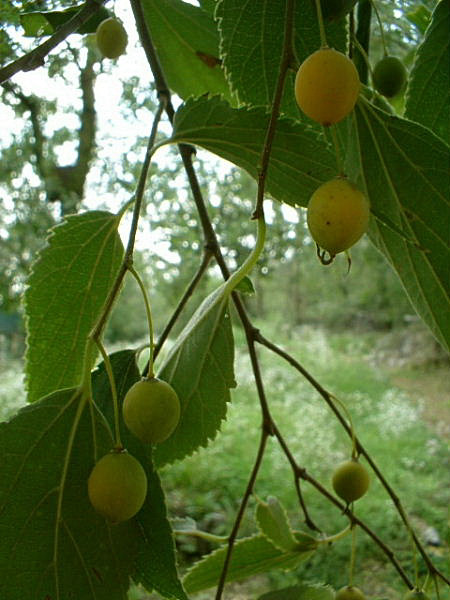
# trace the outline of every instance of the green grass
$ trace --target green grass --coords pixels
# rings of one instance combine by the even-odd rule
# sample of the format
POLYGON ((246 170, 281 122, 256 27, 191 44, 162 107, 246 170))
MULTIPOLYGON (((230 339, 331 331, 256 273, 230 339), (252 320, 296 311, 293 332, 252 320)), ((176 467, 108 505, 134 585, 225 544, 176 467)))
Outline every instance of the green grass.
MULTIPOLYGON (((324 332, 303 328, 286 343, 286 347, 327 389, 344 402, 352 416, 358 436, 402 501, 419 533, 423 534, 427 526, 438 530, 444 545, 447 535, 446 511, 449 501, 448 483, 449 459, 446 443, 423 418, 423 403, 416 402, 403 390, 392 383, 390 374, 374 366, 366 358, 370 353, 373 337, 356 336, 352 344, 336 335, 330 337, 324 332)), ((249 362, 243 351, 238 349, 236 364, 238 386, 221 432, 214 443, 194 456, 165 470, 162 474, 172 512, 194 518, 200 526, 221 535, 229 531, 253 464, 259 437, 261 418, 249 362)), ((272 413, 297 462, 331 491, 330 478, 336 464, 350 456, 351 443, 325 402, 297 372, 265 349, 260 349, 260 355, 266 391, 272 413)), ((372 477, 370 492, 357 503, 357 513, 395 551, 409 575, 413 577, 412 558, 408 536, 391 501, 379 482, 372 477)), ((258 497, 276 496, 285 504, 294 527, 304 528, 289 466, 276 441, 271 438, 255 488, 258 497)), ((386 557, 363 532, 358 535, 357 569, 359 574, 357 583, 372 597, 402 593, 405 588, 386 557)), ((323 581, 338 587, 347 583, 349 540, 345 540, 321 552, 295 572, 281 577, 288 584, 309 580, 323 581)), ((305 498, 312 518, 328 534, 339 531, 347 521, 308 484, 303 484, 305 498)), ((255 530, 252 513, 254 504, 252 500, 240 533, 247 534, 255 530)), ((431 552, 438 568, 448 570, 443 547, 431 552)), ((183 549, 195 553, 200 550, 194 544, 183 549)), ((272 575, 271 580, 280 582, 280 575, 272 575)))
MULTIPOLYGON (((396 364, 381 334, 328 334, 324 331, 304 327, 290 333, 290 337, 280 342, 325 388, 339 398, 350 411, 359 437, 401 499, 419 535, 423 536, 430 526, 437 531, 442 541, 441 547, 428 549, 437 567, 448 574, 448 534, 449 476, 448 432, 450 427, 447 371, 445 367, 415 364, 414 368, 403 363, 395 368, 387 368, 387 364, 396 364), (389 360, 378 360, 376 349, 381 347, 389 360)), ((171 516, 195 519, 198 527, 219 535, 226 535, 231 527, 254 460, 260 433, 260 409, 242 333, 236 332, 236 372, 238 387, 233 391, 227 419, 214 442, 194 455, 163 470, 162 477, 171 516)), ((268 401, 273 415, 298 463, 331 491, 330 478, 336 464, 350 456, 350 441, 323 400, 301 375, 272 353, 261 347, 259 353, 268 401)), ((290 573, 276 572, 230 589, 226 598, 255 599, 258 592, 302 582, 320 581, 338 587, 347 583, 350 538, 345 539, 317 553, 311 560, 290 573)), ((356 512, 395 552, 409 576, 413 577, 413 561, 407 534, 392 503, 378 481, 372 478, 369 493, 357 503, 356 512)), ((357 583, 372 598, 400 598, 404 589, 400 579, 386 557, 363 532, 358 532, 357 583)), ((258 497, 277 496, 287 509, 293 528, 305 528, 295 492, 291 470, 275 439, 270 439, 255 489, 258 497)), ((20 361, 11 361, 2 367, 2 388, 0 398, 0 417, 7 420, 24 401, 20 361)), ((345 527, 346 519, 308 484, 301 484, 311 518, 329 535, 345 527)), ((185 565, 212 548, 209 544, 185 536, 177 541, 185 565)), ((240 533, 246 535, 256 531, 253 516, 255 501, 251 499, 240 533)), ((145 593, 134 590, 134 598, 146 598, 145 593)), ((197 596, 198 600, 210 598, 210 591, 197 596)), ((421 577, 425 576, 424 564, 419 560, 421 577)), ((448 599, 443 590, 440 599, 448 599)))

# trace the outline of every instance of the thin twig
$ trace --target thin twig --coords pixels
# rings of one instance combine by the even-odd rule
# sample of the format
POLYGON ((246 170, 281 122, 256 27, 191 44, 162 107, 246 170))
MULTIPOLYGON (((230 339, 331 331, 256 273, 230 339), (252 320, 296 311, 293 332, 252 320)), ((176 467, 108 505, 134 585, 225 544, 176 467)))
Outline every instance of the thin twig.
MULTIPOLYGON (((229 278, 230 272, 225 262, 213 228, 207 212, 200 186, 192 162, 192 157, 195 151, 191 146, 184 144, 178 146, 201 222, 205 244, 210 247, 225 280, 229 278)), ((172 124, 175 112, 170 99, 170 91, 168 87, 145 21, 140 0, 130 0, 140 38, 148 59, 154 78, 159 97, 164 97, 166 101, 165 109, 169 119, 172 124)), ((253 337, 257 341, 265 340, 253 326, 242 303, 238 294, 233 292, 232 297, 239 316, 247 335, 247 343, 253 337)), ((367 525, 355 517, 351 517, 355 523, 365 530, 384 551, 390 559, 404 580, 411 587, 409 580, 390 549, 384 543, 367 525)), ((295 470, 296 477, 305 479, 313 485, 335 505, 348 514, 348 509, 302 469, 296 463, 291 454, 291 465, 295 470)), ((265 399, 264 388, 259 372, 259 364, 256 355, 252 364, 260 400, 263 406, 267 406, 265 399)), ((321 393, 325 393, 331 401, 331 397, 309 373, 300 366, 300 371, 305 377, 321 393)), ((345 420, 338 410, 336 415, 349 434, 351 433, 345 420)), ((367 457, 360 443, 358 444, 359 450, 367 457)), ((268 434, 267 421, 262 430, 268 434)), ((278 441, 282 446, 279 432, 276 429, 278 441)), ((271 425, 275 425, 270 417, 271 425)), ((286 445, 285 450, 290 451, 286 445)), ((248 347, 252 348, 252 342, 248 347)))
POLYGON ((361 527, 385 553, 407 586, 411 588, 414 587, 407 575, 396 558, 394 553, 365 522, 356 517, 349 507, 341 502, 315 479, 308 473, 306 469, 298 465, 287 444, 278 428, 274 422, 272 422, 272 430, 278 441, 296 476, 310 483, 321 495, 325 497, 338 508, 340 509, 341 513, 346 515, 350 519, 351 523, 361 527))
MULTIPOLYGON (((390 497, 395 507, 407 529, 411 534, 417 547, 431 574, 435 574, 450 585, 450 581, 434 566, 413 529, 412 528, 407 515, 399 498, 384 476, 371 456, 365 448, 357 436, 355 435, 354 440, 358 453, 363 455, 390 497)), ((312 385, 325 401, 351 439, 353 439, 352 429, 348 424, 346 420, 337 407, 333 399, 333 395, 323 388, 317 380, 296 360, 289 354, 271 342, 261 334, 258 329, 256 340, 261 344, 285 360, 298 371, 312 385)))
POLYGON ((216 591, 215 600, 219 600, 222 596, 231 559, 233 547, 250 497, 252 493, 254 486, 263 458, 269 433, 263 425, 261 431, 261 435, 257 455, 251 473, 236 516, 235 521, 228 540, 227 551, 216 591))
MULTIPOLYGON (((264 421, 264 426, 271 434, 275 433, 273 429, 275 425, 274 421, 271 415, 268 403, 266 396, 259 363, 255 346, 255 340, 258 336, 258 330, 252 327, 246 329, 247 344, 256 386, 264 421)), ((307 527, 314 531, 320 532, 320 528, 313 521, 306 506, 297 474, 294 472, 294 476, 296 490, 299 501, 304 517, 304 521, 307 527)))
POLYGON ((257 218, 259 213, 262 209, 265 187, 271 152, 280 111, 287 73, 291 64, 293 53, 292 49, 293 43, 293 30, 294 0, 289 0, 286 6, 286 10, 284 36, 283 48, 277 83, 272 102, 272 108, 261 155, 261 164, 258 175, 257 203, 254 218, 257 218))
MULTIPOLYGON (((264 211, 263 207, 265 186, 273 143, 277 126, 287 73, 291 62, 292 52, 293 21, 294 9, 294 0, 288 0, 286 6, 285 25, 283 41, 283 49, 276 87, 274 93, 269 121, 261 153, 257 192, 256 206, 252 217, 264 223, 264 211)), ((234 545, 248 501, 249 496, 254 484, 263 457, 267 436, 271 434, 271 422, 269 409, 264 389, 252 336, 253 328, 246 332, 249 351, 261 406, 263 422, 260 447, 254 467, 252 471, 248 485, 235 520, 228 544, 226 556, 217 588, 215 600, 221 600, 234 545)))
POLYGON ((302 491, 300 482, 300 478, 296 477, 294 472, 294 483, 297 495, 304 517, 304 522, 306 526, 310 529, 319 533, 322 533, 322 531, 315 523, 310 517, 302 491))
POLYGON ((153 148, 158 128, 164 109, 165 103, 164 99, 161 99, 153 120, 151 131, 148 142, 145 158, 142 166, 134 199, 134 206, 131 226, 126 251, 114 283, 106 301, 102 314, 96 324, 91 333, 92 340, 99 339, 114 303, 121 288, 124 277, 127 271, 132 264, 135 240, 144 191, 151 160, 153 148))
MULTIPOLYGON (((230 277, 230 272, 224 259, 208 214, 195 170, 192 163, 192 158, 194 151, 191 146, 181 143, 178 147, 187 176, 193 197, 199 216, 204 238, 205 247, 210 248, 225 280, 230 277)), ((155 80, 156 88, 160 97, 166 98, 166 112, 171 123, 173 122, 175 112, 170 99, 171 94, 158 58, 149 32, 147 27, 140 0, 130 0, 136 22, 138 32, 155 80)), ((268 409, 258 361, 252 340, 255 329, 250 320, 238 293, 232 291, 232 298, 238 314, 245 330, 252 366, 261 407, 266 414, 265 419, 268 423, 267 414, 268 409)), ((305 517, 305 524, 313 530, 320 531, 309 516, 301 494, 300 485, 295 485, 305 517)), ((265 152, 261 160, 260 176, 264 180, 270 154, 265 152)), ((283 62, 287 62, 287 69, 292 60, 292 49, 285 44, 283 62)), ((282 90, 279 84, 275 93, 275 100, 278 105, 282 95, 282 90)), ((270 125, 270 131, 274 133, 274 119, 270 125)), ((257 202, 262 202, 263 195, 260 191, 257 202)), ((268 147, 266 143, 263 148, 263 152, 268 147)))
POLYGON ((194 276, 185 291, 173 313, 160 336, 159 337, 154 349, 154 357, 155 359, 163 345, 170 333, 178 318, 206 271, 213 255, 212 251, 209 248, 205 247, 202 260, 194 276))
POLYGON ((36 48, 0 69, 0 83, 9 79, 18 72, 25 71, 30 71, 42 66, 45 64, 44 58, 58 45, 63 41, 72 33, 76 31, 94 15, 107 0, 90 0, 71 18, 58 28, 54 34, 36 48))

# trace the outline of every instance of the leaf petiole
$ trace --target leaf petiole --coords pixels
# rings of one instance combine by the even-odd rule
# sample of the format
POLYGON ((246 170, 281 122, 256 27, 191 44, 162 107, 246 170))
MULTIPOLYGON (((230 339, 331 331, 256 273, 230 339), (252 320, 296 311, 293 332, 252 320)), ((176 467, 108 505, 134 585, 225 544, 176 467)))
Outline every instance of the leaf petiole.
POLYGON ((114 415, 115 441, 115 448, 119 449, 123 448, 120 435, 119 414, 119 409, 118 400, 117 389, 113 372, 110 360, 108 355, 103 345, 99 339, 95 339, 95 342, 99 349, 102 356, 104 362, 105 368, 110 384, 113 403, 114 415))
POLYGON ((148 367, 147 378, 154 378, 154 332, 152 316, 150 303, 148 295, 143 282, 141 278, 137 272, 131 265, 128 269, 130 273, 134 276, 139 286, 142 293, 145 305, 146 312, 149 330, 149 348, 150 354, 148 363, 148 367))

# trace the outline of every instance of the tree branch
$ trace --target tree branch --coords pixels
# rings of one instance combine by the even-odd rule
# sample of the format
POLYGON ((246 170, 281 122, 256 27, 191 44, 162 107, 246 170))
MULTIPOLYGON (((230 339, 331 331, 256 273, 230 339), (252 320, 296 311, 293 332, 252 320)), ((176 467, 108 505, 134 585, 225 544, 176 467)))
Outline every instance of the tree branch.
POLYGON ((100 7, 109 0, 87 0, 82 9, 66 22, 47 40, 31 51, 0 69, 0 83, 9 79, 18 72, 33 70, 44 65, 45 63, 44 59, 53 49, 63 41, 72 33, 76 31, 97 12, 100 7))
POLYGON ((220 600, 226 581, 226 576, 230 565, 233 547, 250 497, 253 491, 254 486, 263 458, 269 433, 265 428, 263 423, 257 454, 245 491, 242 497, 241 501, 228 541, 227 550, 217 588, 215 599, 220 600))
POLYGON ((152 149, 154 145, 157 131, 164 108, 164 102, 160 101, 158 109, 154 117, 150 135, 148 141, 146 153, 140 174, 134 198, 134 206, 132 220, 127 245, 122 263, 113 285, 106 301, 101 315, 90 334, 90 338, 95 341, 100 338, 102 332, 114 303, 121 288, 124 277, 132 262, 136 235, 142 202, 152 155, 152 149))
POLYGON ((32 146, 36 159, 36 168, 45 189, 48 203, 57 201, 61 203, 61 211, 62 215, 76 211, 79 203, 82 198, 85 184, 95 144, 96 128, 96 117, 94 87, 96 76, 94 68, 97 58, 94 50, 89 49, 84 67, 80 66, 80 86, 82 93, 82 109, 79 115, 81 124, 80 128, 77 133, 78 141, 77 161, 72 165, 59 166, 53 158, 49 157, 45 158, 45 146, 48 140, 44 136, 40 122, 41 116, 41 100, 34 95, 26 96, 17 85, 9 81, 1 84, 6 91, 12 93, 30 113, 30 118, 34 139, 32 146))
MULTIPOLYGON (((205 247, 202 260, 195 274, 177 305, 177 306, 160 336, 154 350, 154 359, 158 355, 165 341, 169 335, 178 318, 206 271, 213 255, 212 251, 207 247, 205 247)), ((145 373, 148 368, 148 363, 144 370, 145 373)))
POLYGON ((23 93, 19 86, 8 81, 1 84, 4 89, 16 97, 21 103, 26 110, 30 112, 30 119, 33 132, 33 139, 32 146, 36 159, 36 165, 38 173, 46 186, 46 181, 48 174, 44 157, 44 147, 46 140, 40 122, 40 113, 39 98, 33 95, 29 96, 23 93))
POLYGON ((310 483, 321 495, 325 497, 350 519, 351 523, 359 525, 373 540, 383 551, 388 557, 407 586, 411 588, 414 587, 407 575, 396 558, 394 553, 365 522, 356 517, 352 511, 325 488, 314 478, 308 473, 306 469, 298 465, 281 433, 278 429, 275 423, 273 423, 273 431, 296 476, 310 483))
POLYGON ((82 93, 82 109, 80 117, 81 125, 79 132, 79 142, 77 156, 76 167, 80 181, 85 182, 87 176, 95 145, 96 129, 96 115, 94 89, 96 74, 94 70, 94 66, 97 61, 96 53, 93 49, 88 48, 86 63, 80 73, 80 85, 82 93))
MULTIPOLYGON (((354 437, 358 453, 363 455, 390 497, 406 528, 411 534, 418 550, 422 556, 430 573, 435 574, 450 585, 450 581, 434 566, 413 529, 409 521, 409 519, 399 498, 371 456, 365 448, 357 436, 354 437)), ((264 337, 258 329, 255 340, 285 360, 301 374, 316 390, 320 394, 334 414, 350 438, 352 440, 352 431, 347 421, 337 407, 333 399, 333 395, 323 388, 317 380, 297 361, 290 355, 264 337)))
MULTIPOLYGON (((296 479, 302 478, 312 484, 321 493, 348 515, 351 520, 365 530, 387 555, 407 585, 412 585, 392 551, 384 543, 367 525, 358 519, 340 502, 296 463, 270 415, 259 368, 259 364, 254 347, 255 339, 261 343, 263 338, 252 325, 238 294, 233 292, 232 297, 246 333, 257 388, 263 414, 263 423, 258 453, 228 543, 227 561, 231 560, 231 550, 249 497, 253 488, 265 448, 266 439, 271 433, 275 434, 293 468, 296 479)), ((193 149, 185 144, 179 144, 179 150, 187 175, 202 227, 206 246, 210 247, 224 278, 228 278, 230 273, 225 262, 208 214, 192 162, 193 149)), ((147 27, 140 0, 130 0, 140 38, 154 77, 158 95, 166 99, 166 111, 169 119, 172 124, 175 112, 171 100, 171 95, 147 27)), ((311 381, 331 399, 330 395, 301 367, 304 377, 311 381)), ((226 578, 226 565, 221 576, 222 587, 226 578)), ((337 411, 344 427, 349 430, 348 426, 341 414, 337 411)), ((306 520, 313 529, 317 529, 306 514, 306 520)), ((221 589, 217 588, 216 600, 221 598, 221 589)), ((264 181, 266 170, 261 168, 260 175, 264 181)), ((359 443, 359 450, 363 453, 363 448, 359 443)), ((296 485, 298 492, 302 496, 298 485, 296 485)), ((286 55, 290 58, 290 51, 286 55)), ((260 198, 261 190, 257 196, 260 198)))

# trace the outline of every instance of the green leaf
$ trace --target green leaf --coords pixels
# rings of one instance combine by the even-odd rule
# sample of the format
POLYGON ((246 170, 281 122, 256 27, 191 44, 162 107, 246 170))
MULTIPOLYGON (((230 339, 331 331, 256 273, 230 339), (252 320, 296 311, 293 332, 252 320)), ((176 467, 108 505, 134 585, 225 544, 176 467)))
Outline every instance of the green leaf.
POLYGON ((173 386, 179 397, 181 406, 181 415, 179 425, 169 439, 158 446, 155 451, 155 464, 160 466, 191 454, 201 446, 206 447, 209 441, 215 437, 226 414, 227 404, 230 400, 230 388, 236 385, 234 377, 234 343, 229 313, 227 308, 229 296, 222 286, 204 300, 178 338, 158 375, 173 386))
MULTIPOLYGON (((269 116, 263 108, 248 108, 233 109, 225 102, 216 97, 189 100, 177 111, 174 124, 173 140, 177 142, 189 142, 203 147, 246 170, 255 180, 258 175, 258 166, 265 138, 269 116)), ((279 119, 274 140, 266 183, 266 189, 275 199, 294 205, 306 205, 311 195, 320 184, 334 176, 336 172, 336 160, 333 152, 313 131, 301 124, 287 118, 279 119)))
POLYGON ((20 15, 20 21, 22 26, 24 30, 25 36, 30 37, 39 37, 51 35, 54 31, 54 29, 49 22, 41 12, 33 12, 29 13, 25 13, 20 15))
MULTIPOLYGON (((309 558, 314 553, 314 547, 306 547, 301 550, 286 552, 281 551, 274 546, 261 534, 251 537, 239 540, 234 545, 226 580, 228 582, 241 580, 274 569, 291 569, 295 567, 301 562, 309 558)), ((213 552, 197 563, 188 571, 183 581, 187 593, 194 593, 217 585, 222 569, 227 549, 225 546, 213 552)))
POLYGON ((406 14, 406 18, 418 28, 419 32, 423 35, 425 34, 426 30, 430 23, 431 19, 431 12, 427 7, 421 4, 406 14))
POLYGON ((171 527, 168 520, 164 494, 157 471, 153 471, 148 477, 149 501, 143 508, 137 518, 143 533, 136 562, 136 570, 135 581, 141 584, 148 591, 156 591, 164 598, 180 600, 189 600, 178 576, 175 552, 175 545, 171 527))
POLYGON ((308 585, 298 585, 266 593, 259 597, 258 600, 334 600, 335 596, 335 592, 330 586, 312 585, 308 585))
POLYGON ((253 295, 256 293, 252 280, 247 276, 246 276, 235 286, 235 291, 248 295, 253 295))
MULTIPOLYGON (((300 0, 295 3, 294 30, 294 46, 296 51, 296 55, 300 63, 312 53, 320 48, 322 45, 320 38, 317 13, 316 14, 315 2, 308 0, 300 0)), ((325 29, 328 46, 340 51, 345 52, 347 48, 347 20, 342 18, 335 22, 325 21, 325 29)))
POLYGON ((28 280, 28 288, 25 294, 25 306, 27 322, 26 374, 29 400, 33 401, 57 389, 77 385, 80 380, 88 335, 99 316, 117 273, 123 256, 123 248, 117 229, 119 222, 118 216, 102 211, 93 211, 82 214, 69 216, 61 225, 55 227, 48 240, 48 244, 41 252, 28 280))
POLYGON ((3 24, 9 23, 15 25, 19 23, 20 19, 20 12, 18 8, 12 5, 11 0, 0 0, 0 12, 2 19, 3 24))
POLYGON ((111 435, 103 420, 92 414, 77 389, 69 389, 57 392, 21 410, 10 422, 0 424, 0 596, 3 600, 87 598, 94 600, 126 600, 130 576, 133 572, 138 549, 140 530, 135 519, 111 527, 90 505, 87 492, 87 480, 94 463, 93 432, 95 428, 98 456, 105 454, 112 446, 111 435))
POLYGON ((227 100, 231 101, 231 95, 223 71, 219 57, 219 43, 218 34, 212 16, 200 8, 179 0, 146 0, 142 5, 146 22, 157 50, 158 56, 170 88, 183 99, 193 96, 199 96, 207 93, 223 95, 227 100))
POLYGON ((361 176, 371 202, 372 213, 378 218, 372 222, 370 234, 372 239, 387 257, 397 273, 415 309, 444 347, 450 347, 449 294, 449 248, 450 196, 448 170, 450 158, 449 148, 430 131, 420 125, 388 114, 363 103, 356 109, 357 134, 354 139, 360 159, 361 176))
MULTIPOLYGON (((251 0, 244 3, 240 0, 221 0, 217 7, 216 16, 219 22, 220 42, 220 52, 231 87, 236 93, 241 103, 265 106, 271 105, 277 83, 282 56, 287 3, 279 3, 268 0, 251 0)), ((309 0, 303 0, 296 3, 296 9, 294 19, 294 44, 297 58, 301 62, 310 54, 320 47, 320 39, 314 3, 309 0)), ((286 81, 282 111, 291 116, 298 117, 299 113, 294 94, 294 82, 295 74, 293 70, 286 81)), ((341 49, 345 48, 346 36, 344 21, 327 25, 327 37, 331 46, 341 49)))
POLYGON ((206 12, 207 12, 213 16, 216 8, 216 6, 219 0, 200 0, 200 5, 202 9, 206 12))
POLYGON ((256 510, 256 519, 262 534, 266 536, 271 543, 279 549, 283 551, 294 551, 298 545, 298 541, 294 537, 292 529, 291 529, 285 509, 275 497, 268 497, 267 502, 264 502, 258 499, 256 510))
MULTIPOLYGON (((39 37, 47 35, 52 35, 58 28, 64 24, 83 8, 84 4, 69 8, 63 11, 37 11, 20 14, 20 21, 26 37, 39 37)), ((101 22, 112 15, 105 7, 101 6, 94 15, 76 31, 80 34, 94 33, 101 22)))
MULTIPOLYGON (((341 139, 348 139, 347 164, 348 174, 354 178, 363 180, 362 188, 366 190, 377 222, 372 226, 372 238, 383 251, 396 269, 411 300, 417 311, 444 346, 448 346, 450 338, 450 323, 446 317, 448 309, 448 264, 449 180, 448 176, 449 148, 429 130, 417 124, 376 109, 361 99, 355 112, 353 134, 341 139)), ((218 98, 188 100, 176 113, 173 141, 188 142, 199 145, 245 169, 255 178, 259 175, 257 167, 269 116, 261 108, 247 109, 232 109, 218 98)), ((272 151, 267 180, 267 190, 275 199, 295 205, 306 206, 312 193, 323 182, 335 176, 336 172, 334 153, 309 130, 298 123, 285 118, 279 121, 272 151)))
MULTIPOLYGON (((149 591, 155 590, 165 598, 173 598, 177 600, 188 600, 178 577, 173 536, 168 519, 164 495, 157 472, 152 469, 152 462, 148 447, 146 447, 129 432, 120 418, 122 443, 145 467, 147 471, 149 495, 137 518, 143 534, 140 538, 134 580, 140 583, 149 591)), ((136 361, 136 353, 131 350, 122 350, 109 356, 117 388, 120 413, 122 407, 123 399, 127 391, 140 377, 136 361)), ((115 426, 110 384, 103 362, 92 374, 93 395, 97 405, 112 428, 115 426)))
POLYGON ((450 139, 450 116, 449 112, 450 88, 450 0, 443 0, 438 2, 432 17, 432 21, 427 31, 423 42, 417 52, 408 87, 405 111, 405 117, 418 122, 428 127, 448 143, 450 139))

